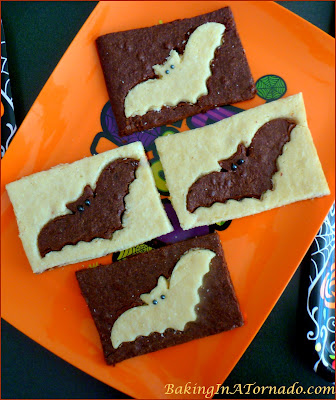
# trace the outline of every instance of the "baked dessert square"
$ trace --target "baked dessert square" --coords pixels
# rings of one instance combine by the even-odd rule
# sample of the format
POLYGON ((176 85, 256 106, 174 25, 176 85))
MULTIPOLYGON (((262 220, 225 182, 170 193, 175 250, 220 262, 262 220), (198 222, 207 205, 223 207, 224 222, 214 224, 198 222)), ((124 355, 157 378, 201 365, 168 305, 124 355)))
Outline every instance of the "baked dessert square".
POLYGON ((129 358, 155 351, 196 339, 226 331, 243 325, 243 319, 230 277, 219 238, 216 232, 205 236, 193 238, 121 260, 110 265, 84 269, 75 273, 82 293, 89 308, 99 334, 107 364, 115 364, 129 358))
POLYGON ((23 246, 33 271, 38 274, 49 268, 78 262, 95 258, 148 241, 158 236, 172 231, 172 227, 163 207, 144 149, 140 141, 71 163, 63 164, 48 170, 25 177, 6 186, 8 194, 13 205, 23 246))
POLYGON ((221 121, 195 130, 157 138, 155 142, 163 168, 172 203, 183 229, 212 224, 224 220, 230 220, 257 213, 297 201, 326 195, 330 193, 312 138, 307 122, 302 93, 271 102, 243 112, 221 121))
POLYGON ((202 15, 145 28, 112 33, 96 38, 97 47, 111 104, 121 136, 163 125, 206 111, 217 106, 230 104, 253 98, 256 92, 253 78, 237 30, 232 12, 228 6, 218 10, 202 15))

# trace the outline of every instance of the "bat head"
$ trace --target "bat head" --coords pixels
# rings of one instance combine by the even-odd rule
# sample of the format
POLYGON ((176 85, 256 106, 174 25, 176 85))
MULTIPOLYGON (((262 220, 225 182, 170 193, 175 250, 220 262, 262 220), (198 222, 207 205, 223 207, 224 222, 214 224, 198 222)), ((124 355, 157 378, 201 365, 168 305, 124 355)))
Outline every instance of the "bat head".
POLYGON ((140 297, 143 302, 148 305, 152 304, 156 305, 158 304, 165 299, 169 290, 168 280, 163 276, 160 276, 158 280, 158 284, 157 285, 150 293, 142 294, 140 297))
POLYGON ((77 213, 82 212, 78 210, 84 210, 84 209, 92 204, 94 196, 94 193, 92 189, 89 185, 84 186, 83 194, 74 202, 73 202, 66 204, 67 208, 74 213, 77 213))
POLYGON ((153 68, 155 72, 160 78, 164 77, 168 73, 165 71, 169 71, 169 74, 173 74, 175 69, 178 68, 181 63, 181 57, 176 50, 172 50, 169 56, 164 64, 158 65, 154 65, 153 68))

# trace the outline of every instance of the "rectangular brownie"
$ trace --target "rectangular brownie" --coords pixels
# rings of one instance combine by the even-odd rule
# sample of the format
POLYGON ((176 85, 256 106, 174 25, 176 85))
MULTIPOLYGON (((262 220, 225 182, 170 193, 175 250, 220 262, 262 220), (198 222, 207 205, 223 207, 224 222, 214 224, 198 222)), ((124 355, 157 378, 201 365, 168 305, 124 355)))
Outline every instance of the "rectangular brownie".
MULTIPOLYGON (((236 27, 232 11, 228 6, 218 10, 202 15, 145 28, 112 33, 97 38, 97 47, 109 96, 121 137, 139 131, 174 122, 221 105, 225 105, 253 98, 255 94, 255 84, 236 27), (146 82, 162 84, 164 78, 164 86, 157 88, 161 103, 151 104, 151 108, 143 109, 144 115, 132 107, 133 113, 126 115, 125 102, 131 91, 146 82), (190 98, 191 93, 199 83, 198 73, 202 77, 205 89, 190 98), (182 73, 180 68, 184 61, 188 64, 182 73), (182 86, 186 89, 177 97, 177 92, 182 86), (202 57, 193 55, 200 51, 204 52, 202 57), (174 94, 172 99, 166 97, 170 91, 174 94), (204 68, 208 70, 209 75, 203 75, 204 68), (187 58, 185 50, 190 45, 187 58), (179 79, 182 85, 173 81, 179 79), (215 30, 207 30, 212 26, 215 30)), ((135 96, 135 102, 140 106, 146 103, 142 92, 139 97, 135 96)), ((154 101, 150 92, 147 101, 154 101)), ((149 90, 154 90, 152 85, 149 90)))
POLYGON ((172 203, 182 227, 186 229, 241 217, 257 213, 297 201, 326 195, 330 192, 308 127, 302 93, 282 99, 245 111, 216 123, 195 130, 157 138, 155 142, 163 168, 172 203))
POLYGON ((33 271, 38 274, 52 267, 74 263, 99 257, 115 251, 129 248, 171 231, 172 227, 165 212, 141 142, 137 142, 91 157, 85 158, 71 164, 65 164, 25 177, 6 186, 8 194, 13 205, 23 246, 33 271))
POLYGON ((107 266, 85 269, 75 272, 82 293, 89 308, 100 336, 105 359, 108 364, 115 364, 126 359, 232 329, 243 325, 243 319, 230 277, 218 235, 214 233, 170 245, 122 260, 107 266))

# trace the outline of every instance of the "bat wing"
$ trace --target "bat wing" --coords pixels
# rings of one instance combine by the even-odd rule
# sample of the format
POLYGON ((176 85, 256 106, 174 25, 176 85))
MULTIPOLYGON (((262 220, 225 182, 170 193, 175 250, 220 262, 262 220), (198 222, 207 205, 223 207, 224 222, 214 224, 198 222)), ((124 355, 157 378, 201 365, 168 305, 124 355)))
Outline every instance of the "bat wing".
POLYGON ((263 193, 273 188, 272 177, 277 171, 277 159, 282 154, 284 145, 290 140, 290 134, 296 125, 295 123, 286 119, 279 118, 270 121, 263 125, 255 134, 249 147, 247 148, 242 144, 239 145, 236 152, 229 159, 219 161, 222 170, 207 174, 195 181, 189 189, 187 196, 187 210, 193 212, 199 207, 211 207, 215 202, 225 203, 228 199, 239 200, 246 198, 255 198, 260 199, 263 193))
POLYGON ((206 83, 207 80, 211 74, 210 64, 214 56, 215 50, 220 46, 225 28, 223 24, 213 22, 209 22, 200 26, 191 34, 184 51, 183 55, 180 55, 173 49, 164 64, 152 66, 159 79, 150 79, 140 83, 130 90, 125 99, 125 114, 127 118, 136 115, 144 115, 150 110, 159 110, 164 106, 175 106, 181 102, 189 102, 193 104, 197 102, 198 98, 208 93, 206 83))
POLYGON ((97 181, 95 193, 88 184, 84 189, 83 194, 74 202, 67 204, 67 206, 72 213, 57 217, 46 224, 41 230, 38 236, 38 246, 42 258, 49 252, 61 250, 66 245, 74 245, 80 241, 84 241, 89 242, 95 238, 101 238, 110 239, 113 233, 117 230, 122 229, 121 217, 125 209, 124 198, 129 193, 129 186, 135 178, 135 172, 138 166, 139 161, 131 159, 117 159, 108 164, 103 170, 97 181))
POLYGON ((166 329, 170 328, 182 331, 187 322, 196 320, 197 316, 195 311, 195 307, 200 301, 198 293, 198 288, 202 285, 203 277, 209 270, 211 261, 216 254, 210 250, 204 249, 192 249, 183 255, 177 263, 173 271, 168 285, 166 280, 162 275, 158 281, 158 285, 148 294, 141 295, 141 299, 148 303, 142 306, 132 308, 123 313, 115 322, 112 328, 111 335, 112 347, 117 348, 121 343, 133 341, 139 336, 147 336, 154 332, 163 333, 166 329))

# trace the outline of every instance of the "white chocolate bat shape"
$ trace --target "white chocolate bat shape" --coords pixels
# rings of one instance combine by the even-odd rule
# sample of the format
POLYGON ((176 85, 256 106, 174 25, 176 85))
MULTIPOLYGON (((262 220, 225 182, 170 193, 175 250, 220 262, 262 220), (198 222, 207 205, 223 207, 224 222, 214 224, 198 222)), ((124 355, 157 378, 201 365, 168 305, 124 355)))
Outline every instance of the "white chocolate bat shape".
POLYGON ((153 332, 163 333, 167 328, 183 331, 186 324, 191 321, 195 321, 197 316, 195 311, 195 307, 200 301, 198 290, 202 283, 204 275, 209 271, 211 259, 217 255, 214 252, 206 249, 191 249, 182 256, 177 263, 173 271, 171 276, 168 280, 163 276, 159 277, 157 286, 149 293, 140 295, 141 300, 147 304, 140 306, 131 308, 125 312, 117 319, 112 328, 111 335, 112 347, 117 348, 121 343, 134 341, 139 336, 147 336, 153 332))
POLYGON ((164 64, 160 65, 154 65, 153 69, 159 77, 158 79, 151 79, 140 83, 130 90, 126 96, 124 105, 126 118, 139 115, 140 116, 145 114, 152 109, 158 111, 164 106, 175 106, 182 102, 196 103, 200 97, 208 94, 206 83, 211 74, 210 64, 216 49, 222 42, 222 38, 225 28, 223 24, 213 22, 209 22, 198 27, 191 35, 187 43, 183 54, 179 55, 176 50, 171 50, 169 56, 164 64))

